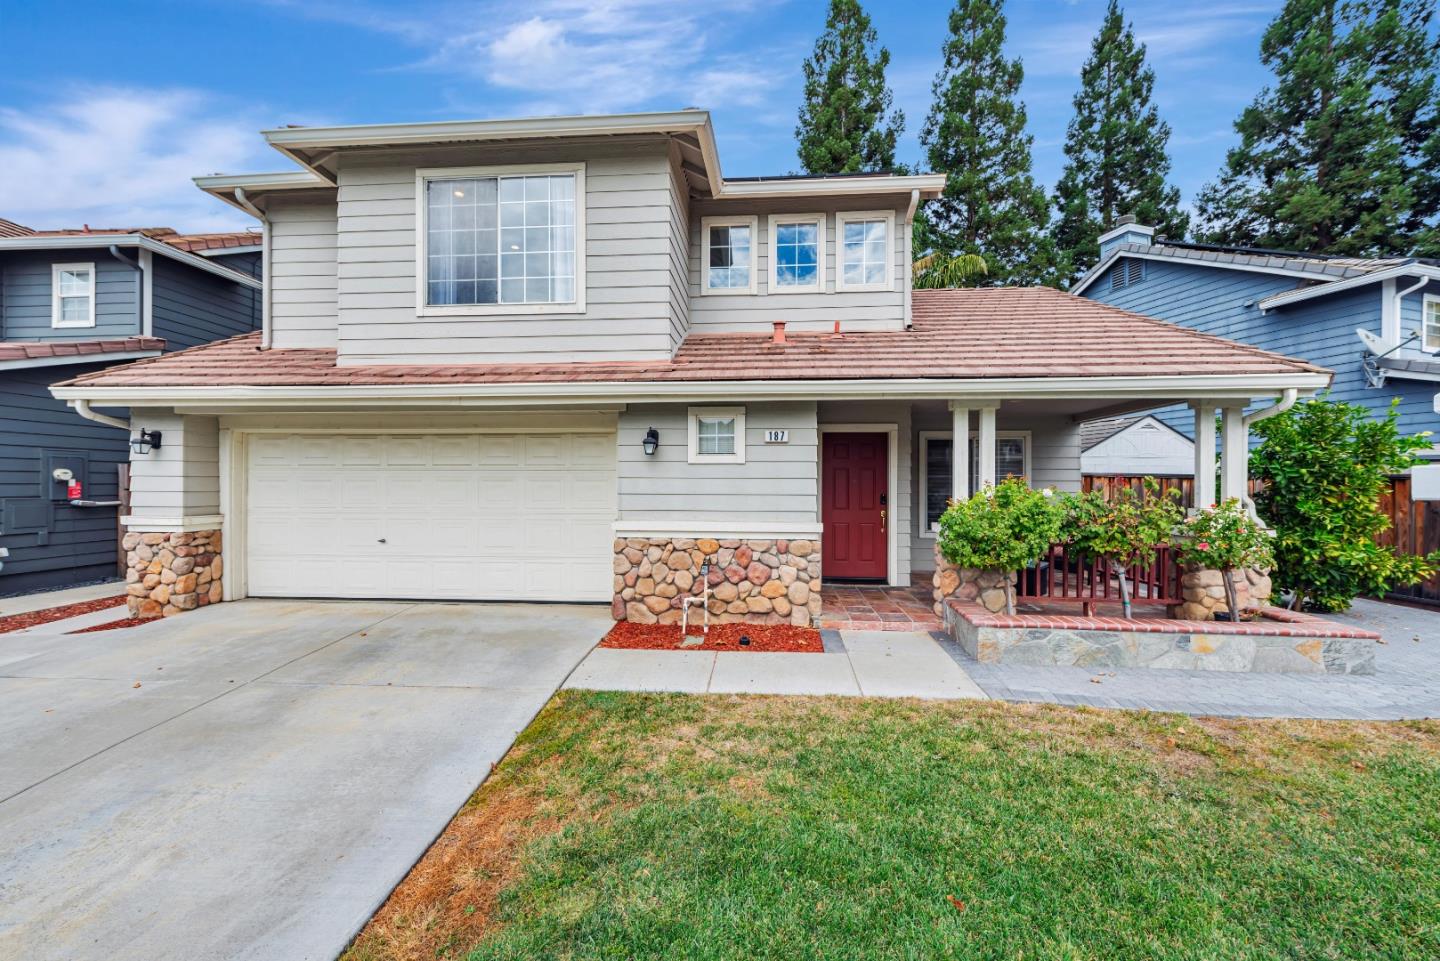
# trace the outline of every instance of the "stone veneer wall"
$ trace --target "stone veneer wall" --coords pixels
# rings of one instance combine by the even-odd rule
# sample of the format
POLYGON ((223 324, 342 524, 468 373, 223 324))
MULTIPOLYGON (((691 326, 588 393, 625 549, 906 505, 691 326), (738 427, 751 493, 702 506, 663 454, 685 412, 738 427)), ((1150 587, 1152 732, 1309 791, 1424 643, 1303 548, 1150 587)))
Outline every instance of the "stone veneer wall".
POLYGON ((221 601, 223 568, 221 531, 208 531, 163 533, 127 533, 122 542, 127 554, 127 571, 126 575, 129 613, 131 617, 148 618, 173 615, 221 601))
MULTIPOLYGON (((611 611, 616 619, 639 623, 679 624, 684 596, 700 596, 705 588, 698 571, 707 564, 711 596, 708 606, 712 620, 727 623, 741 622, 809 626, 821 611, 820 541, 812 539, 784 540, 634 537, 614 541, 614 597, 611 611)), ((691 606, 691 619, 701 617, 699 606, 691 606)))
MULTIPOLYGON (((945 616, 945 602, 950 599, 975 602, 991 612, 1005 611, 1006 593, 1006 575, 1002 572, 957 567, 944 557, 937 545, 934 552, 936 568, 932 580, 934 591, 934 614, 943 620, 945 616)), ((1010 580, 1013 585, 1015 576, 1011 575, 1010 580)))

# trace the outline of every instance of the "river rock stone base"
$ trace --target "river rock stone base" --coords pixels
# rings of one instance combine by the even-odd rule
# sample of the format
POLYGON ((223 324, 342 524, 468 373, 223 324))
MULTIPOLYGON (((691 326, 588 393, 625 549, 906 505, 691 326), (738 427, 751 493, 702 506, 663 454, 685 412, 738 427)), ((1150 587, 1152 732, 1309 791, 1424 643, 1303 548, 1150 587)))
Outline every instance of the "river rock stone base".
MULTIPOLYGON (((936 567, 932 581, 934 596, 934 611, 936 616, 943 619, 945 603, 951 599, 976 603, 990 612, 997 613, 1005 610, 1007 574, 1000 571, 961 568, 947 561, 937 546, 934 551, 936 567)), ((1012 588, 1016 578, 1012 573, 1008 578, 1012 588)))
POLYGON ((147 618, 171 616, 221 601, 223 568, 221 531, 213 530, 194 532, 156 533, 128 532, 121 543, 127 552, 127 601, 130 617, 147 618))
POLYGON ((982 662, 1035 666, 1077 666, 1091 669, 1144 668, 1270 673, 1374 675, 1376 635, 1361 631, 1349 631, 1315 617, 1280 625, 1268 624, 1246 631, 1250 624, 1216 626, 1213 630, 1160 619, 1138 619, 1134 630, 1116 626, 1117 618, 1105 618, 1106 627, 1078 627, 1087 619, 1073 616, 992 615, 972 603, 952 602, 945 605, 945 629, 969 655, 982 662))
MULTIPOLYGON (((1181 594, 1184 601, 1172 609, 1172 616, 1185 620, 1213 620, 1216 613, 1228 611, 1223 572, 1211 569, 1188 569, 1181 576, 1181 594)), ((1243 611, 1265 606, 1269 601, 1272 591, 1271 580, 1267 572, 1252 570, 1231 572, 1237 603, 1243 611)))
MULTIPOLYGON (((821 611, 820 541, 811 539, 755 540, 657 537, 614 540, 614 594, 612 609, 614 619, 645 624, 680 624, 684 597, 701 596, 707 580, 711 590, 708 606, 712 622, 809 625, 821 611), (701 567, 708 568, 702 579, 701 567)), ((702 618, 699 605, 691 605, 691 620, 702 618)))

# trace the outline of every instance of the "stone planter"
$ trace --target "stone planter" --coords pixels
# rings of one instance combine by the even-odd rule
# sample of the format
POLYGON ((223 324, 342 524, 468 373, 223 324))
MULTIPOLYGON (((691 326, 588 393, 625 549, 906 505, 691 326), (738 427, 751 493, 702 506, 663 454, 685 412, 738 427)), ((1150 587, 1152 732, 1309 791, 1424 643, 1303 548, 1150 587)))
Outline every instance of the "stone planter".
MULTIPOLYGON (((1223 571, 1200 568, 1187 568, 1181 575, 1181 591, 1183 602, 1173 607, 1170 613, 1173 618, 1187 620, 1214 620, 1216 612, 1228 612, 1223 571)), ((1231 571, 1237 604, 1243 610, 1262 607, 1268 604, 1272 589, 1268 572, 1253 570, 1231 571)))
POLYGON ((964 601, 974 601, 993 614, 1005 611, 1007 580, 1013 591, 1015 573, 1009 572, 961 568, 949 562, 942 554, 937 544, 934 552, 936 568, 932 581, 934 592, 934 611, 937 617, 944 618, 945 602, 952 598, 964 601))
POLYGON ((141 618, 171 616, 222 601, 222 534, 217 530, 192 532, 152 533, 129 532, 123 537, 122 545, 127 552, 127 601, 130 616, 141 618))
MULTIPOLYGON (((703 593, 700 568, 707 565, 711 593, 708 607, 712 620, 721 623, 789 624, 808 627, 821 611, 820 541, 812 539, 751 540, 698 538, 636 537, 614 540, 614 596, 611 611, 616 620, 647 624, 677 624, 681 622, 683 598, 703 593)), ((701 616, 698 607, 692 607, 692 619, 701 616)))

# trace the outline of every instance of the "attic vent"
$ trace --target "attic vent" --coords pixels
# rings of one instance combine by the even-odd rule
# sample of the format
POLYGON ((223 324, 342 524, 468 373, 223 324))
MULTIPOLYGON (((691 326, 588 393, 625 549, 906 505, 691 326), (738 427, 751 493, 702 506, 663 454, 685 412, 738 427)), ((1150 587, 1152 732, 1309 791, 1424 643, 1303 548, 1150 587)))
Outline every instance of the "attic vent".
POLYGON ((1139 283, 1144 278, 1144 262, 1136 258, 1122 258, 1112 270, 1110 274, 1110 286, 1112 290, 1118 290, 1139 283))

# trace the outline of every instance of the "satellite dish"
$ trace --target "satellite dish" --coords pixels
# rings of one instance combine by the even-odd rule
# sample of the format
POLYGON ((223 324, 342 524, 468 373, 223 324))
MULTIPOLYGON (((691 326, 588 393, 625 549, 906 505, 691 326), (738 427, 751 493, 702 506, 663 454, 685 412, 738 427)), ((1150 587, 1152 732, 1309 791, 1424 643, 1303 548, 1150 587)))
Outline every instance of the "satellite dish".
POLYGON ((1373 354, 1380 355, 1394 349, 1394 345, 1387 344, 1381 337, 1364 328, 1357 328, 1355 332, 1357 336, 1368 351, 1373 354))

